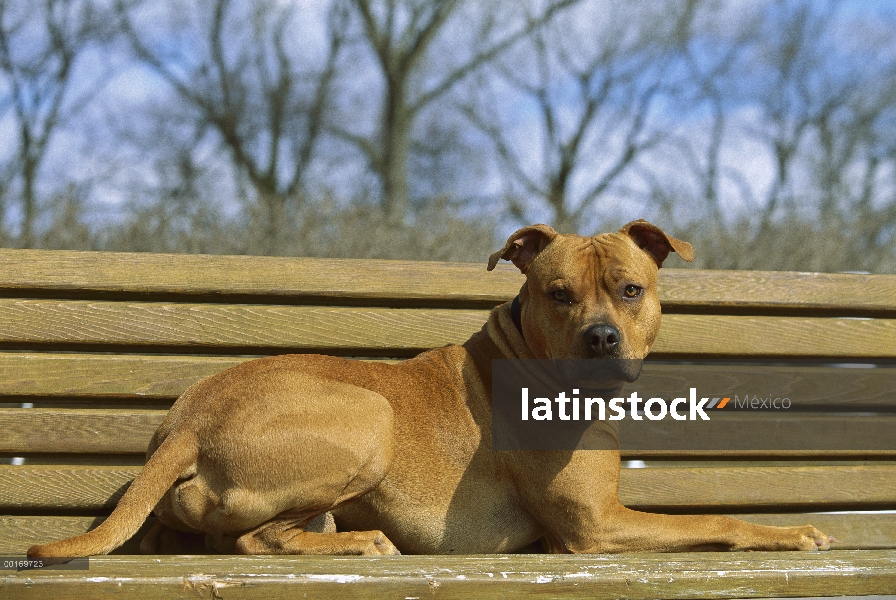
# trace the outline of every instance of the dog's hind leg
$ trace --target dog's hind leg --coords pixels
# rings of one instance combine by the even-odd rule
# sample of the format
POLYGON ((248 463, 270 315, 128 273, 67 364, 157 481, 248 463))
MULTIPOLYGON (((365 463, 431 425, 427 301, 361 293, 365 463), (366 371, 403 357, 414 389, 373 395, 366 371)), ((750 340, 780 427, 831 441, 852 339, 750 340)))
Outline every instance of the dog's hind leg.
POLYGON ((285 518, 272 520, 250 532, 239 537, 236 541, 235 548, 238 553, 268 555, 274 554, 315 555, 396 555, 401 553, 381 531, 356 531, 333 533, 320 533, 306 530, 302 525, 302 519, 285 518))

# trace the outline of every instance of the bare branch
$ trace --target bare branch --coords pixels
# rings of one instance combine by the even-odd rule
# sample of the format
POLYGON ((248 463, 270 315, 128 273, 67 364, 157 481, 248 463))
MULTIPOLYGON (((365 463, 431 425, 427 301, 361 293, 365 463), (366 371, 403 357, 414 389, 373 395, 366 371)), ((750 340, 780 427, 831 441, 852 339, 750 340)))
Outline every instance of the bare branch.
POLYGON ((452 71, 437 84, 419 96, 410 107, 411 113, 417 113, 434 100, 446 93, 480 67, 492 61, 513 46, 528 36, 538 28, 550 21, 556 14, 579 2, 581 0, 557 0, 551 4, 539 17, 528 20, 524 26, 483 50, 477 53, 474 57, 452 71))

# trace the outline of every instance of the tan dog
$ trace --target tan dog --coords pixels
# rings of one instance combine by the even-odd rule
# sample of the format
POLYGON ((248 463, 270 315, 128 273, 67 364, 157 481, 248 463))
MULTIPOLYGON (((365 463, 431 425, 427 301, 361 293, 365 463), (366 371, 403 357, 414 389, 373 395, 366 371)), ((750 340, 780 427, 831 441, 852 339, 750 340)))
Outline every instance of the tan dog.
MULTIPOLYGON (((28 556, 79 556, 108 553, 133 535, 153 509, 162 523, 177 530, 205 534, 206 545, 222 552, 256 554, 359 554, 512 552, 543 537, 551 551, 580 553, 712 549, 751 550, 810 550, 829 548, 830 538, 812 526, 776 527, 754 525, 723 516, 671 516, 633 511, 621 505, 617 497, 620 463, 618 451, 494 451, 491 442, 491 360, 503 358, 644 358, 654 342, 661 322, 656 273, 671 250, 692 261, 692 247, 642 220, 627 224, 617 233, 586 237, 558 234, 545 224, 523 228, 512 235, 503 249, 490 256, 489 271, 502 258, 512 261, 527 277, 516 302, 495 307, 483 329, 462 345, 442 347, 394 365, 314 355, 290 355, 253 360, 197 382, 180 397, 150 443, 147 463, 108 519, 95 530, 70 539, 31 548, 28 556), (313 529, 308 523, 331 510, 340 531, 313 529)), ((153 550, 156 534, 149 536, 143 549, 153 550)), ((592 426, 596 436, 608 434, 592 426)))

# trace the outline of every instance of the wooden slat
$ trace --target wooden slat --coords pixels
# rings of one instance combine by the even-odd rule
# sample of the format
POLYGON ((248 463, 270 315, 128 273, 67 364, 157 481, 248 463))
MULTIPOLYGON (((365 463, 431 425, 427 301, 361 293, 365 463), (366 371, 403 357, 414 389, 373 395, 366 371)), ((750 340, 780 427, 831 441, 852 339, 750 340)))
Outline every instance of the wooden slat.
MULTIPOLYGON (((896 548, 896 517, 892 514, 835 514, 791 513, 787 514, 732 514, 731 516, 761 525, 792 526, 811 524, 838 540, 834 547, 838 550, 853 549, 881 549, 896 548)), ((106 517, 76 516, 0 516, 0 556, 12 556, 23 555, 31 545, 44 543, 84 533, 94 528, 104 521, 106 517)), ((138 554, 140 541, 155 520, 150 516, 141 530, 122 547, 116 550, 115 554, 138 554)))
POLYGON ((789 309, 838 311, 849 313, 862 311, 872 313, 891 313, 896 310, 896 275, 886 274, 871 275, 768 271, 665 269, 659 271, 660 298, 666 312, 674 312, 682 308, 711 308, 723 313, 725 308, 742 310, 759 309, 789 309))
MULTIPOLYGON (((496 304, 513 298, 524 279, 511 265, 501 264, 492 274, 485 271, 486 256, 481 263, 441 263, 437 262, 149 254, 0 249, 0 293, 25 295, 35 291, 60 294, 130 294, 257 298, 295 299, 300 297, 375 300, 401 299, 447 305, 461 303, 496 304)), ((682 307, 739 308, 793 308, 875 312, 896 311, 896 275, 873 275, 746 271, 713 271, 663 268, 659 274, 661 298, 670 312, 682 307)))
POLYGON ((167 410, 17 409, 0 409, 0 452, 17 454, 38 453, 88 453, 111 454, 145 453, 150 439, 167 414, 167 410))
MULTIPOLYGON (((0 556, 23 556, 31 545, 40 544, 81 534, 93 529, 106 519, 101 516, 0 516, 0 556)), ((114 554, 139 554, 139 544, 149 529, 156 521, 154 517, 149 517, 146 522, 136 534, 121 547, 116 550, 114 554)))
POLYGON ((850 549, 887 549, 896 548, 896 514, 891 513, 865 514, 837 514, 795 513, 793 514, 732 514, 731 516, 761 525, 786 526, 798 526, 810 524, 838 540, 834 547, 839 550, 850 549))
POLYGON ((785 411, 781 410, 731 410, 727 409, 707 411, 710 421, 678 421, 668 418, 656 421, 645 419, 635 421, 627 418, 619 423, 619 446, 631 452, 658 450, 699 450, 712 451, 740 450, 746 454, 758 450, 798 451, 814 450, 820 453, 857 450, 876 451, 896 451, 896 414, 785 411))
POLYGON ((482 263, 453 263, 410 261, 191 255, 23 250, 0 249, 0 292, 25 295, 34 291, 55 293, 59 295, 110 294, 193 296, 228 299, 235 297, 243 300, 287 302, 305 299, 388 301, 442 305, 469 304, 492 305, 507 301, 517 293, 525 278, 511 265, 501 265, 492 273, 486 272, 484 256, 482 263))
MULTIPOLYGON (((124 355, 64 353, 0 352, 0 403, 4 396, 49 398, 120 398, 170 401, 176 398, 190 385, 202 377, 216 373, 250 359, 237 356, 143 355, 124 355)), ((775 366, 772 372, 776 390, 789 397, 802 399, 820 392, 819 378, 823 378, 824 397, 819 400, 820 405, 845 407, 859 403, 864 410, 873 406, 889 410, 896 402, 894 395, 893 369, 836 369, 811 366, 775 366)), ((646 390, 679 390, 694 386, 701 390, 712 389, 714 394, 734 392, 742 395, 745 390, 768 393, 770 370, 740 365, 694 366, 682 367, 676 364, 662 364, 648 361, 631 389, 646 390)))
POLYGON ((192 597, 272 600, 282 598, 502 598, 522 596, 648 599, 661 598, 766 598, 770 596, 826 596, 887 594, 896 589, 896 552, 885 550, 854 551, 757 553, 686 553, 670 555, 535 555, 349 557, 141 557, 113 556, 90 558, 89 571, 57 570, 0 571, 0 596, 25 600, 36 598, 175 598, 192 597))
MULTIPOLYGON (((407 356, 422 350, 451 343, 461 343, 481 328, 488 316, 485 310, 414 309, 108 302, 0 299, 0 343, 40 345, 72 344, 93 347, 184 349, 195 351, 325 351, 339 353, 382 353, 407 356)), ((810 356, 872 358, 896 356, 896 319, 875 319, 693 315, 666 315, 653 351, 654 355, 729 356, 810 356)))
POLYGON ((64 354, 12 352, 0 354, 0 396, 10 396, 110 398, 125 398, 155 400, 174 400, 188 387, 201 378, 219 372, 248 360, 242 357, 123 355, 93 354, 64 354))
MULTIPOLYGON (((658 511, 731 510, 752 507, 824 510, 870 507, 875 508, 896 508, 896 465, 872 465, 866 466, 675 468, 652 469, 624 469, 621 474, 620 499, 627 506, 658 511)), ((53 507, 62 510, 99 510, 113 507, 139 469, 131 467, 71 466, 8 466, 0 466, 0 509, 33 509, 53 507)))
MULTIPOLYGON (((703 449, 710 453, 715 450, 742 449, 745 454, 757 450, 806 450, 815 448, 820 452, 848 451, 866 449, 896 452, 896 415, 853 416, 838 414, 821 414, 731 411, 725 412, 712 413, 712 423, 685 421, 626 421, 621 424, 620 445, 632 455, 638 451, 703 449)), ((37 453, 143 454, 151 437, 167 414, 167 410, 0 408, 0 453, 19 455, 37 453)))
POLYGON ((657 357, 664 355, 723 356, 735 356, 889 358, 896 356, 896 319, 871 319, 751 316, 687 315, 664 315, 658 338, 651 353, 657 357))
POLYGON ((701 396, 708 393, 715 397, 731 397, 731 408, 746 404, 756 395, 766 399, 773 393, 773 397, 790 399, 798 410, 878 411, 887 412, 896 410, 896 369, 891 365, 879 364, 874 368, 856 368, 855 363, 846 363, 850 368, 832 366, 830 357, 793 362, 778 358, 764 360, 751 365, 736 364, 740 361, 689 360, 684 364, 654 361, 649 357, 636 381, 624 386, 618 395, 627 396, 636 389, 641 397, 677 397, 692 386, 700 391, 701 396))
POLYGON ((874 465, 870 466, 802 466, 798 467, 770 466, 703 468, 627 469, 621 471, 620 500, 624 505, 649 510, 713 510, 725 507, 742 507, 774 509, 788 507, 821 510, 825 507, 857 510, 865 506, 886 509, 896 508, 896 465, 874 465))
POLYGON ((140 469, 133 467, 17 466, 0 465, 0 511, 12 509, 33 509, 46 508, 86 510, 112 509, 140 469))
POLYGON ((125 347, 180 348, 195 350, 316 350, 325 349, 332 352, 395 352, 405 355, 434 347, 465 340, 481 328, 487 317, 487 311, 473 310, 235 305, 106 302, 2 299, 0 303, 0 343, 104 345, 125 347))
MULTIPOLYGON (((23 401, 29 398, 92 399, 136 399, 171 402, 196 380, 252 359, 247 357, 28 353, 24 352, 0 352, 0 403, 6 395, 23 401)), ((836 408, 843 411, 856 404, 863 410, 892 410, 895 402, 892 369, 841 369, 794 366, 775 366, 773 371, 736 365, 694 366, 683 368, 679 365, 647 362, 637 382, 625 386, 620 393, 623 397, 636 388, 642 397, 662 396, 671 390, 675 393, 691 386, 717 394, 769 389, 770 372, 774 375, 774 387, 781 395, 796 399, 806 409, 808 397, 820 408, 836 408)))

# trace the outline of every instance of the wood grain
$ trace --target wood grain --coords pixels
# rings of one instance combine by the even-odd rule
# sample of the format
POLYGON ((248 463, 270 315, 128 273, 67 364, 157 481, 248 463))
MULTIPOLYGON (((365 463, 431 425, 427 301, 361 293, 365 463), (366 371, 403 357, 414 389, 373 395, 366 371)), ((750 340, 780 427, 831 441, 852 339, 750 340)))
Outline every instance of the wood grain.
POLYGON ((173 401, 188 387, 203 377, 219 372, 248 360, 242 357, 82 354, 71 354, 14 352, 0 352, 0 396, 35 397, 124 398, 173 401))
MULTIPOLYGON (((31 545, 45 543, 81 534, 93 529, 107 519, 102 516, 0 516, 0 556, 23 556, 31 545)), ((121 547, 115 550, 113 554, 140 554, 139 543, 156 521, 155 517, 149 517, 137 533, 121 547)))
POLYGON ((365 308, 361 307, 327 307, 104 302, 0 299, 0 342, 52 345, 57 346, 66 344, 136 348, 173 348, 209 351, 303 351, 324 350, 337 353, 386 352, 409 355, 434 347, 465 340, 481 328, 487 317, 487 311, 475 310, 365 308))
POLYGON ((659 271, 659 290, 665 313, 682 309, 701 308, 714 309, 721 313, 728 309, 743 311, 762 309, 800 309, 810 312, 816 310, 847 313, 860 312, 893 314, 896 309, 896 275, 877 275, 764 271, 668 269, 664 268, 659 271))
MULTIPOLYGON (((442 263, 438 262, 151 254, 0 249, 0 291, 8 295, 40 292, 67 297, 91 294, 95 297, 118 294, 192 296, 224 300, 236 298, 280 302, 301 299, 342 299, 417 302, 443 306, 496 304, 507 301, 517 293, 524 279, 511 265, 500 264, 494 272, 485 271, 486 256, 481 263, 442 263)), ((745 271, 713 271, 663 268, 659 274, 660 295, 669 312, 681 307, 750 308, 792 308, 877 312, 896 312, 896 275, 872 275, 745 271)))
MULTIPOLYGON (((654 511, 745 510, 760 508, 767 510, 801 510, 896 509, 896 465, 863 465, 859 466, 812 466, 794 467, 772 466, 696 468, 625 469, 621 472, 620 499, 626 506, 654 511)), ((133 467, 71 466, 18 466, 0 465, 0 510, 52 508, 60 510, 99 510, 112 508, 140 468, 133 467)))
MULTIPOLYGON (((66 353, 0 352, 0 403, 4 396, 45 398, 50 397, 95 399, 142 399, 156 401, 173 401, 190 385, 199 379, 251 359, 237 356, 132 355, 66 353)), ((849 407, 858 403, 864 409, 876 407, 882 410, 892 409, 896 403, 893 369, 838 369, 811 364, 807 366, 782 365, 769 369, 729 364, 691 365, 664 364, 647 360, 634 388, 645 398, 649 394, 662 396, 668 390, 678 391, 694 386, 701 390, 712 390, 714 395, 734 393, 742 395, 749 390, 767 395, 772 386, 781 397, 799 398, 802 404, 810 397, 818 397, 817 404, 824 407, 849 407), (658 390, 664 393, 652 394, 651 390, 658 390)), ((627 386, 622 393, 628 395, 627 386)))
POLYGON ((599 599, 732 598, 782 596, 826 596, 887 594, 896 589, 896 552, 890 550, 844 551, 802 553, 687 553, 668 555, 507 555, 479 556, 315 557, 227 557, 201 556, 145 557, 111 556, 90 558, 89 571, 48 570, 0 571, 0 596, 25 600, 52 597, 64 600, 72 598, 241 598, 267 600, 283 598, 504 598, 524 595, 546 598, 586 597, 599 599))
POLYGON ((0 452, 15 454, 42 453, 88 453, 111 454, 145 453, 150 439, 167 414, 165 410, 21 409, 0 409, 0 452))
MULTIPOLYGON (((465 341, 485 323, 488 311, 474 310, 373 308, 68 301, 0 299, 0 344, 57 347, 64 346, 117 349, 154 349, 213 352, 245 352, 323 351, 336 354, 409 356, 429 348, 465 341)), ((666 315, 652 353, 658 357, 683 356, 735 356, 885 358, 896 356, 896 319, 877 319, 696 315, 666 315)))
MULTIPOLYGON (((883 549, 896 548, 896 517, 892 514, 842 514, 784 513, 780 514, 731 514, 730 516, 763 525, 786 526, 796 526, 811 524, 837 539, 835 550, 856 549, 883 549)), ((0 556, 23 556, 31 545, 44 543, 84 533, 94 528, 104 521, 106 517, 76 516, 0 516, 0 556)), ((141 530, 123 546, 116 550, 114 554, 139 554, 139 542, 155 521, 154 517, 149 517, 141 530)))
MULTIPOLYGON (((695 421, 624 421, 620 428, 620 444, 628 455, 657 450, 678 451, 703 450, 711 457, 714 450, 741 450, 745 455, 757 449, 829 452, 866 450, 896 453, 896 415, 819 414, 740 411, 712 413, 712 422, 695 421)), ((151 437, 168 413, 164 410, 21 408, 0 409, 0 452, 19 456, 39 453, 144 454, 151 437)))
POLYGON ((52 292, 62 297, 94 297, 127 295, 197 297, 227 301, 237 299, 258 302, 287 302, 333 300, 395 301, 414 304, 455 306, 459 304, 494 305, 507 301, 516 295, 525 278, 511 264, 499 265, 493 273, 486 272, 484 256, 482 263, 453 263, 410 261, 191 255, 23 250, 0 249, 0 289, 8 294, 25 295, 32 291, 52 292))
POLYGON ((746 397, 790 399, 793 410, 869 411, 896 412, 896 369, 894 365, 878 364, 873 368, 868 365, 833 366, 829 357, 795 362, 779 359, 769 359, 753 365, 738 364, 734 361, 688 361, 684 364, 669 364, 647 359, 636 382, 624 385, 618 395, 627 396, 636 389, 641 397, 676 397, 694 386, 702 395, 710 394, 714 397, 731 397, 731 408, 747 403, 746 397))
POLYGON ((707 357, 718 356, 813 357, 888 358, 896 356, 896 319, 871 319, 706 315, 673 315, 665 315, 652 354, 655 358, 686 355, 707 357))

